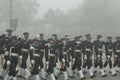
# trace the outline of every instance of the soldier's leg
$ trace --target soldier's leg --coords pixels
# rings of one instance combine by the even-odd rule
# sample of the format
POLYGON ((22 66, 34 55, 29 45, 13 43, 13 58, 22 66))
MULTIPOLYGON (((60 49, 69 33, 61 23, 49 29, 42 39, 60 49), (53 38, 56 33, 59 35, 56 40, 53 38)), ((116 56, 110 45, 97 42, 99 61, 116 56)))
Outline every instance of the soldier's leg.
POLYGON ((91 59, 87 59, 87 65, 89 70, 89 74, 91 78, 95 77, 94 73, 92 69, 92 60, 91 59))
MULTIPOLYGON (((40 67, 39 63, 40 57, 38 56, 36 57, 35 57, 34 61, 35 61, 32 68, 33 68, 31 72, 32 75, 34 75, 35 80, 40 80, 39 73, 39 65, 40 67)), ((29 80, 29 76, 28 79, 29 80)))
POLYGON ((28 56, 28 52, 23 52, 21 56, 19 56, 20 62, 20 66, 18 70, 18 75, 17 73, 18 77, 21 76, 22 72, 22 69, 26 70, 27 68, 27 62, 28 56))
POLYGON ((117 75, 114 69, 113 70, 112 61, 110 58, 109 63, 109 65, 112 76, 116 76, 117 75))
POLYGON ((65 58, 65 61, 61 61, 64 63, 63 73, 64 77, 64 80, 68 80, 67 67, 67 58, 65 58))
POLYGON ((99 64, 101 76, 104 77, 106 77, 106 75, 103 64, 102 59, 102 58, 101 56, 99 64))
POLYGON ((51 57, 49 63, 49 70, 51 78, 51 80, 56 80, 55 77, 53 67, 54 69, 54 62, 55 58, 53 57, 51 57))
POLYGON ((76 62, 77 65, 76 66, 77 70, 78 68, 78 73, 81 79, 81 80, 85 79, 85 77, 83 73, 83 70, 81 69, 82 65, 82 60, 81 59, 77 59, 76 62))
POLYGON ((71 67, 70 66, 69 61, 67 64, 67 68, 68 76, 72 78, 74 78, 73 73, 73 71, 71 67))
POLYGON ((39 58, 39 64, 41 69, 40 74, 41 74, 41 78, 44 80, 46 80, 47 73, 44 68, 42 58, 43 60, 43 58, 42 54, 39 58))
POLYGON ((28 52, 24 52, 22 56, 23 58, 22 59, 22 63, 20 67, 24 69, 28 68, 27 67, 27 62, 28 56, 28 52))
POLYGON ((107 56, 104 64, 104 66, 105 68, 108 64, 108 59, 107 56))

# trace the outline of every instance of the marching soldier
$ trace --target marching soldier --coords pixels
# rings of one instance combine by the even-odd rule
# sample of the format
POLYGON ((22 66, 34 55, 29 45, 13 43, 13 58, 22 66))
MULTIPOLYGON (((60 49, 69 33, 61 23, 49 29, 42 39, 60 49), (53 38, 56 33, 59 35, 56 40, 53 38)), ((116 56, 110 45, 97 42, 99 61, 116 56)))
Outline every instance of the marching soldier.
POLYGON ((83 43, 83 68, 85 68, 87 66, 89 70, 89 73, 91 78, 95 77, 94 73, 92 69, 92 55, 93 49, 93 45, 91 41, 91 36, 92 35, 88 34, 86 35, 86 39, 83 43))
POLYGON ((42 64, 42 60, 40 50, 39 40, 37 38, 33 39, 32 43, 33 42, 30 47, 30 51, 31 61, 31 74, 34 75, 35 79, 36 80, 40 80, 39 73, 39 68, 42 64))
POLYGON ((59 59, 61 63, 61 71, 63 71, 64 79, 64 80, 68 80, 67 68, 67 64, 69 64, 68 57, 69 59, 68 52, 69 48, 64 37, 63 39, 62 37, 61 42, 58 48, 59 50, 59 59))
POLYGON ((116 40, 114 44, 114 62, 113 66, 116 67, 117 65, 117 72, 120 73, 120 37, 118 37, 120 36, 116 37, 116 40))
POLYGON ((17 73, 16 68, 18 64, 18 58, 20 54, 20 46, 17 40, 17 37, 16 36, 12 36, 11 39, 10 43, 8 43, 7 48, 5 54, 6 62, 4 66, 4 68, 5 66, 7 70, 7 74, 4 79, 5 80, 11 80, 9 79, 13 78, 13 80, 17 80, 16 73, 17 73))
POLYGON ((94 67, 97 68, 99 66, 101 70, 100 72, 101 72, 102 77, 105 77, 106 75, 103 68, 104 68, 102 59, 103 51, 103 47, 105 44, 103 40, 102 42, 102 36, 101 35, 97 35, 97 40, 93 42, 95 54, 94 56, 95 58, 94 67))
POLYGON ((106 67, 108 63, 110 68, 111 71, 110 71, 112 74, 112 76, 116 76, 117 75, 114 70, 113 67, 111 58, 113 53, 113 49, 114 45, 113 47, 112 37, 110 36, 107 37, 108 40, 105 44, 106 57, 106 60, 104 66, 105 67, 106 67))
POLYGON ((73 78, 74 78, 73 73, 72 67, 73 65, 72 52, 72 48, 74 41, 70 41, 69 35, 65 35, 66 44, 68 48, 67 54, 68 56, 67 69, 68 77, 73 78))
POLYGON ((56 78, 58 77, 61 71, 60 70, 59 59, 58 61, 59 57, 59 52, 58 48, 60 43, 60 40, 58 40, 57 34, 52 34, 52 37, 54 41, 54 45, 56 46, 55 54, 56 52, 56 61, 55 59, 56 63, 54 66, 54 74, 56 78))
POLYGON ((41 73, 40 71, 42 79, 46 80, 46 76, 47 74, 44 68, 43 59, 45 52, 45 48, 46 40, 44 38, 44 34, 40 34, 40 53, 41 57, 40 55, 42 61, 40 66, 41 70, 41 73))
POLYGON ((53 43, 55 43, 53 38, 49 38, 47 43, 46 44, 45 49, 45 53, 46 65, 46 69, 48 72, 49 73, 50 73, 51 80, 56 80, 54 73, 54 68, 56 65, 56 57, 57 59, 56 54, 56 50, 57 48, 55 44, 53 43))
POLYGON ((19 59, 20 59, 20 65, 18 73, 18 77, 20 77, 22 73, 22 69, 24 69, 26 73, 26 74, 25 78, 29 78, 30 77, 30 73, 27 68, 27 62, 29 51, 30 46, 31 42, 31 40, 29 38, 29 34, 30 33, 26 32, 24 33, 23 34, 23 38, 20 40, 21 52, 19 59))
MULTIPOLYGON (((1 65, 4 66, 6 64, 4 64, 6 61, 5 54, 4 54, 7 46, 10 41, 13 31, 11 29, 7 29, 6 32, 6 34, 1 35, 0 38, 0 49, 1 61, 1 65)), ((2 79, 3 73, 4 72, 6 68, 4 67, 1 69, 0 76, 2 79)))
POLYGON ((81 68, 82 68, 82 59, 83 51, 82 53, 83 49, 83 45, 82 41, 81 41, 79 36, 75 37, 74 43, 72 49, 73 50, 71 50, 73 55, 72 56, 74 65, 73 66, 73 71, 76 67, 78 69, 78 73, 81 79, 81 80, 85 79, 83 72, 81 68))

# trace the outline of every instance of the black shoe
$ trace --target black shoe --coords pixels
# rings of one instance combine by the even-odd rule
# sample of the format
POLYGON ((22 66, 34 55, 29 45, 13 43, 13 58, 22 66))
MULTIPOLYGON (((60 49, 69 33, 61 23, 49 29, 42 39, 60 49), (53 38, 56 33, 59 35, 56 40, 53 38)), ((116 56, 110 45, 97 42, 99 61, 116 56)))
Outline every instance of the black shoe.
POLYGON ((67 76, 70 78, 76 78, 73 76, 67 76))
POLYGON ((96 71, 95 69, 94 74, 98 72, 96 71))
POLYGON ((111 71, 108 72, 111 73, 111 71))
POLYGON ((118 72, 120 71, 116 70, 117 73, 120 73, 118 72))
MULTIPOLYGON (((42 78, 40 79, 45 80, 47 79, 42 79, 42 78)), ((56 80, 57 80, 57 79, 56 78, 56 80)))
POLYGON ((83 77, 85 78, 81 78, 80 80, 85 80, 87 78, 83 77))
POLYGON ((103 77, 107 77, 106 73, 105 75, 101 76, 103 77))
POLYGON ((86 74, 88 72, 84 71, 83 70, 83 74, 86 74))
POLYGON ((116 74, 112 75, 112 77, 114 77, 118 75, 119 74, 116 74))
POLYGON ((93 78, 97 75, 94 75, 89 78, 93 78))
POLYGON ((16 76, 19 78, 25 78, 23 76, 19 75, 16 76))

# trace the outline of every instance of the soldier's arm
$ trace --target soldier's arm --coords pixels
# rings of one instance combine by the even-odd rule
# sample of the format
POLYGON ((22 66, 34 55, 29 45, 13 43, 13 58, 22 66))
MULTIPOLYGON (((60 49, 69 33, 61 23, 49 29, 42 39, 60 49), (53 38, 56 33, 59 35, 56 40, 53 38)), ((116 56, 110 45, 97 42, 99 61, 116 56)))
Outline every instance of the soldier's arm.
POLYGON ((49 61, 48 55, 49 51, 49 49, 47 45, 45 48, 45 60, 48 61, 49 61))

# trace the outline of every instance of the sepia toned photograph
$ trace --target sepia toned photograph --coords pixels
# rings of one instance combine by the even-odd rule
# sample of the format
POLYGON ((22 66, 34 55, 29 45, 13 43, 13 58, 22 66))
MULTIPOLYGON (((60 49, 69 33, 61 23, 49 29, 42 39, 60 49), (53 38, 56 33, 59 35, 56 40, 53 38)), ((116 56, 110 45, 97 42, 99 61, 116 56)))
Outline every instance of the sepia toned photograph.
POLYGON ((120 80, 120 0, 0 0, 0 80, 120 80))

